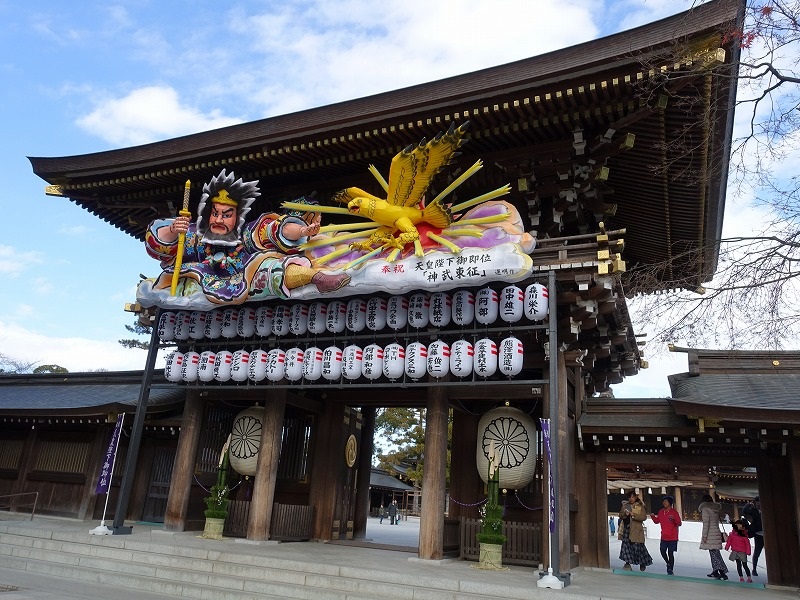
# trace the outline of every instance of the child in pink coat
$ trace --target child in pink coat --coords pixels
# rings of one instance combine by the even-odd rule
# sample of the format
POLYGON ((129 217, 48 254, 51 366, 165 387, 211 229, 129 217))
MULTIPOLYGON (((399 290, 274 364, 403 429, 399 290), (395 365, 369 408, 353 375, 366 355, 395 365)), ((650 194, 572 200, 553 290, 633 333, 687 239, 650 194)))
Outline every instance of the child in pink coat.
POLYGON ((744 582, 743 569, 746 575, 748 583, 752 583, 751 573, 747 563, 747 558, 751 553, 751 547, 747 530, 744 524, 740 519, 733 522, 733 530, 728 536, 725 549, 731 551, 728 559, 735 561, 740 582, 744 582))

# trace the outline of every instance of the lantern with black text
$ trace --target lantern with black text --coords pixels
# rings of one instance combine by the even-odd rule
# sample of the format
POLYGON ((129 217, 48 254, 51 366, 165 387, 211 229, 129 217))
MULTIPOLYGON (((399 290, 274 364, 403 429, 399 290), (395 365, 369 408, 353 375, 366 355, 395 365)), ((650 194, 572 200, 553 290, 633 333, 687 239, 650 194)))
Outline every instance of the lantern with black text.
POLYGON ((511 285, 502 289, 500 296, 500 316, 503 321, 510 323, 518 322, 522 318, 524 303, 524 293, 522 289, 517 286, 511 285))
POLYGON ((194 351, 191 351, 184 354, 184 359, 181 372, 181 377, 184 381, 193 382, 197 380, 199 367, 200 354, 194 351))
POLYGON ((366 303, 363 299, 354 298, 349 301, 347 305, 347 310, 346 325, 348 330, 355 332, 360 332, 366 327, 366 303))
POLYGON ((391 343, 384 347, 383 366, 383 374, 392 381, 403 377, 405 365, 405 350, 403 346, 397 343, 391 343))
POLYGON ((255 406, 241 412, 235 417, 232 428, 229 450, 230 467, 242 475, 249 476, 255 476, 265 418, 264 413, 264 408, 255 406))
POLYGON ((408 317, 408 323, 410 327, 417 328, 424 328, 428 326, 429 320, 430 298, 427 293, 418 293, 411 296, 409 300, 408 317))
POLYGON ((191 314, 189 311, 180 311, 176 314, 175 331, 175 339, 184 341, 189 339, 189 329, 191 314))
POLYGON ((272 306, 260 306, 256 311, 256 320, 255 331, 257 335, 264 337, 272 335, 272 325, 274 312, 272 306))
POLYGON ((380 378, 383 372, 384 354, 383 348, 376 344, 370 344, 363 348, 362 369, 362 374, 366 379, 373 380, 380 378))
POLYGON ((224 382, 230 380, 233 356, 231 352, 226 350, 221 350, 216 353, 214 368, 214 376, 216 380, 224 382))
POLYGON ((166 357, 164 374, 166 379, 171 382, 178 382, 182 380, 182 375, 181 371, 184 359, 184 354, 178 351, 174 351, 166 357))
POLYGON ((448 293, 444 292, 437 292, 431 295, 430 302, 430 311, 429 315, 430 325, 434 327, 445 327, 451 322, 452 308, 452 299, 448 293))
POLYGON ((342 370, 343 352, 338 346, 330 346, 325 348, 323 352, 322 373, 322 377, 329 381, 337 381, 341 378, 342 370))
POLYGON ((200 358, 198 372, 198 377, 200 381, 207 382, 214 380, 214 368, 216 356, 216 353, 212 351, 205 351, 200 354, 200 358))
POLYGON ((250 354, 245 350, 241 349, 233 352, 231 367, 231 380, 238 382, 243 382, 248 380, 250 354))
POLYGON ((279 348, 275 348, 270 350, 267 354, 266 376, 269 381, 276 382, 283 379, 285 375, 285 371, 286 355, 285 351, 279 348))
POLYGON ((158 329, 158 335, 161 341, 171 341, 175 339, 175 333, 176 313, 172 312, 163 312, 159 320, 158 329))
POLYGON ((368 300, 366 308, 366 325, 369 330, 374 331, 380 331, 386 326, 387 318, 387 303, 386 299, 378 297, 373 297, 368 300))
POLYGON ((237 322, 237 334, 241 337, 250 337, 254 335, 256 322, 256 309, 252 307, 244 307, 239 310, 237 322))
POLYGON ((475 298, 475 320, 482 324, 492 324, 497 320, 499 309, 499 298, 497 292, 491 288, 487 287, 479 290, 475 298))
POLYGON ((495 342, 488 338, 484 338, 477 341, 474 346, 474 370, 475 374, 481 377, 490 377, 496 373, 498 361, 498 351, 495 342))
POLYGON ((347 308, 345 302, 336 300, 329 303, 327 308, 326 323, 326 329, 332 333, 341 333, 345 331, 346 327, 347 308))
POLYGON ((440 340, 437 340, 428 345, 427 368, 428 374, 435 378, 441 378, 449 373, 450 363, 450 348, 448 344, 440 340))
POLYGON ((456 376, 462 378, 471 376, 472 374, 474 359, 474 347, 469 341, 461 339, 456 341, 451 345, 450 368, 451 373, 456 376))
POLYGON ((461 326, 469 325, 473 322, 475 313, 475 298, 472 292, 467 290, 460 290, 453 295, 452 321, 461 326))
POLYGON ((288 305, 279 305, 274 308, 272 324, 272 333, 277 336, 285 336, 289 333, 290 309, 288 305))
POLYGON ((345 379, 352 380, 358 379, 362 374, 363 352, 362 347, 355 345, 348 345, 343 349, 342 368, 342 373, 345 379))
POLYGON ((257 349, 250 352, 248 372, 248 377, 251 381, 260 382, 266 378, 266 372, 268 352, 262 349, 257 349))
POLYGON ((301 303, 298 303, 291 305, 290 310, 289 329, 291 334, 298 335, 304 335, 307 333, 308 305, 301 303))
POLYGON ((190 315, 188 333, 191 340, 201 340, 204 336, 206 317, 207 313, 202 311, 192 311, 190 315))
POLYGON ((223 310, 223 316, 221 332, 222 337, 227 338, 233 338, 237 336, 239 308, 227 308, 223 310))
POLYGON ((402 296, 391 296, 387 303, 387 325, 392 329, 396 331, 405 328, 408 322, 408 299, 402 296))
POLYGON ((412 342, 406 346, 405 367, 406 375, 413 380, 417 380, 423 377, 427 372, 427 347, 423 344, 419 342, 412 342))
POLYGON ((303 369, 304 351, 300 348, 294 347, 286 350, 285 377, 290 381, 298 381, 302 379, 303 375, 303 369))
POLYGON ((327 304, 322 302, 313 302, 308 307, 307 327, 309 332, 314 335, 319 335, 325 333, 326 331, 327 304))
POLYGON ((315 381, 319 379, 322 373, 323 351, 317 347, 313 346, 305 349, 303 364, 303 376, 306 380, 315 381))
POLYGON ((525 313, 527 318, 534 321, 541 321, 547 316, 549 307, 548 290, 543 284, 535 283, 528 286, 525 291, 525 313))
POLYGON ((499 362, 498 366, 501 373, 509 377, 517 376, 521 371, 523 364, 523 356, 524 354, 522 341, 512 336, 502 340, 500 344, 499 355, 499 362))
POLYGON ((218 339, 221 335, 221 330, 223 317, 223 313, 222 309, 215 309, 207 313, 204 331, 204 337, 210 339, 218 339))

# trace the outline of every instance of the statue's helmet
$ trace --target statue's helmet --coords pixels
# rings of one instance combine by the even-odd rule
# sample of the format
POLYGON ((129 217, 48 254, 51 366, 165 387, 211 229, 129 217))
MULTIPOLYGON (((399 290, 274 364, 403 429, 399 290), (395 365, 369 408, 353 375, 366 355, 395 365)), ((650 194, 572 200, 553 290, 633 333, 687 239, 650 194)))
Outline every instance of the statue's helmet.
POLYGON ((246 182, 241 179, 235 179, 234 172, 228 174, 224 168, 220 173, 203 186, 203 191, 198 208, 198 216, 196 222, 198 232, 204 239, 210 220, 211 209, 213 204, 222 204, 236 207, 238 217, 235 234, 235 240, 224 241, 218 240, 202 240, 216 244, 235 246, 239 244, 246 216, 249 212, 252 204, 260 194, 257 181, 246 182))

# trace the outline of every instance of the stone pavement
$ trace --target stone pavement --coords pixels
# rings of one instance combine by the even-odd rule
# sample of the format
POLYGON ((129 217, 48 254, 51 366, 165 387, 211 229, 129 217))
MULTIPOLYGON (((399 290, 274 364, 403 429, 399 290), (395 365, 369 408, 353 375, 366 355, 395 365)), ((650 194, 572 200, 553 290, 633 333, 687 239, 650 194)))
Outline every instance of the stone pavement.
MULTIPOLYGON (((476 570, 467 561, 420 561, 414 551, 403 550, 416 545, 419 529, 419 519, 412 518, 394 526, 370 518, 366 538, 374 544, 394 546, 400 550, 383 550, 330 543, 251 543, 240 540, 227 539, 220 542, 198 538, 199 532, 169 533, 152 524, 132 523, 133 531, 130 536, 112 536, 151 543, 199 547, 206 547, 211 544, 254 556, 280 556, 309 562, 380 570, 396 578, 432 577, 474 585, 478 582, 509 589, 515 598, 534 598, 546 600, 562 597, 566 600, 602 599, 639 600, 674 600, 681 597, 694 597, 733 600, 800 600, 799 591, 763 586, 764 575, 758 584, 741 584, 736 577, 724 583, 709 579, 704 575, 710 571, 707 552, 697 550, 694 543, 680 543, 674 576, 666 576, 656 540, 647 540, 655 564, 643 573, 620 571, 617 537, 609 537, 613 569, 576 569, 572 574, 571 584, 562 590, 537 588, 538 570, 512 566, 508 571, 496 572, 476 570)), ((114 600, 158 600, 170 596, 67 579, 48 577, 28 571, 16 571, 4 567, 0 555, 0 600, 104 600, 112 596, 114 600)), ((86 534, 99 523, 39 517, 31 522, 0 512, 0 544, 6 527, 13 527, 16 534, 20 528, 86 534)))

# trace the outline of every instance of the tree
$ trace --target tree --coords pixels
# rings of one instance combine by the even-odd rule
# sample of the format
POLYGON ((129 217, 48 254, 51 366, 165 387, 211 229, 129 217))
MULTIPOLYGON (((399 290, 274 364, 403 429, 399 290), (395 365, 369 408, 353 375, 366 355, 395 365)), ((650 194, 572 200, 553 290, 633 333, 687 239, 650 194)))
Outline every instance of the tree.
POLYGON ((58 365, 43 365, 36 367, 36 361, 26 361, 14 358, 0 352, 0 374, 18 374, 33 373, 37 374, 44 373, 68 373, 68 370, 58 365))
MULTIPOLYGON (((150 346, 150 342, 132 338, 130 339, 121 339, 117 342, 124 347, 148 350, 150 346)), ((152 326, 148 326, 142 325, 137 317, 133 325, 125 325, 126 330, 137 335, 150 335, 152 331, 152 326)))

